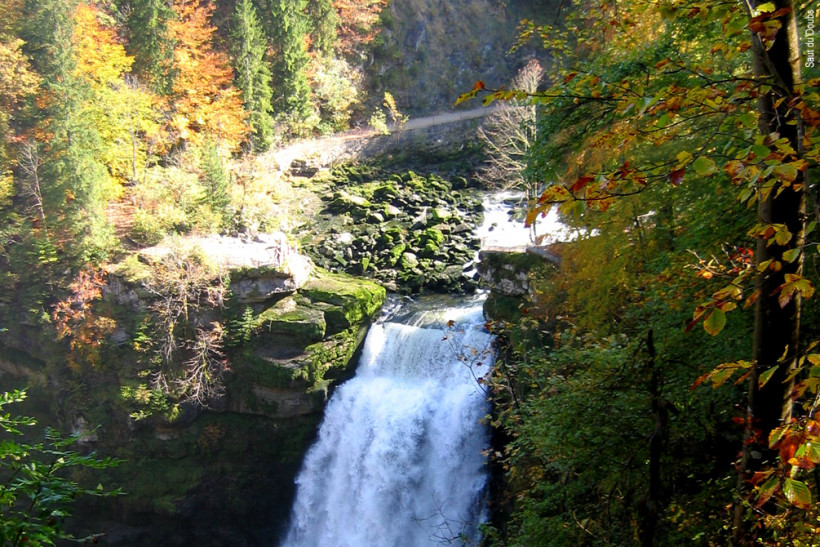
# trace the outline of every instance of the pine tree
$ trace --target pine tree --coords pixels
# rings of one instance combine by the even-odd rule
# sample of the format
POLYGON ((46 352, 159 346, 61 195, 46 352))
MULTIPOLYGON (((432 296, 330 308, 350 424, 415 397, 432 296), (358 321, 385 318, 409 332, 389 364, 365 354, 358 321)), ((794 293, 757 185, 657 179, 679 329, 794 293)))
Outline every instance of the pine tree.
POLYGON ((308 53, 305 39, 308 34, 308 21, 305 13, 306 5, 305 0, 270 0, 270 8, 273 24, 271 28, 273 35, 272 43, 278 45, 274 66, 275 85, 277 92, 274 97, 274 112, 285 117, 295 133, 303 133, 310 128, 310 119, 313 114, 310 91, 306 71, 309 61, 308 53))
POLYGON ((42 79, 37 102, 27 115, 28 137, 26 149, 20 155, 28 163, 20 168, 21 193, 38 209, 38 232, 53 240, 45 241, 48 246, 64 251, 69 258, 84 261, 105 250, 108 242, 103 208, 112 191, 105 168, 99 160, 102 154, 100 134, 85 112, 85 106, 92 97, 88 83, 78 76, 73 41, 75 0, 27 0, 24 5, 24 19, 23 38, 26 43, 25 50, 42 79))
POLYGON ((336 39, 336 29, 338 22, 338 16, 331 0, 309 0, 308 11, 313 27, 311 34, 313 49, 325 55, 330 55, 333 51, 336 39))
POLYGON ((132 11, 127 21, 129 32, 129 54, 135 57, 133 68, 134 73, 148 83, 155 92, 164 95, 170 93, 174 79, 173 66, 174 45, 169 32, 169 23, 174 17, 174 11, 168 7, 166 0, 131 0, 132 11))
POLYGON ((233 26, 231 34, 231 50, 236 77, 235 82, 241 93, 248 116, 247 122, 253 134, 250 141, 252 148, 267 149, 273 136, 273 120, 271 116, 272 103, 271 74, 265 58, 267 45, 256 11, 251 0, 238 0, 233 17, 233 26))

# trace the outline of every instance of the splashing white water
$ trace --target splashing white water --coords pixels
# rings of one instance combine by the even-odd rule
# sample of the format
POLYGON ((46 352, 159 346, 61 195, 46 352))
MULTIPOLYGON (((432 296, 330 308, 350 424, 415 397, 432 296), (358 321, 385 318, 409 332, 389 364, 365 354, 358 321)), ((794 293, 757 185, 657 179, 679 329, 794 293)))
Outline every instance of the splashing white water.
POLYGON ((553 208, 544 218, 538 217, 535 231, 525 226, 523 218, 527 208, 523 192, 505 191, 485 195, 483 202, 484 212, 484 220, 482 226, 477 228, 476 235, 481 238, 483 248, 498 248, 521 247, 534 244, 533 236, 539 240, 539 244, 547 244, 574 239, 573 232, 560 221, 557 210, 553 208))
POLYGON ((455 326, 432 328, 393 323, 376 324, 370 329, 355 377, 338 388, 328 404, 317 441, 307 455, 297 481, 298 489, 285 547, 335 546, 429 546, 456 540, 478 541, 478 524, 485 518, 483 498, 487 476, 486 459, 482 453, 489 443, 486 429, 479 421, 489 410, 486 396, 476 379, 487 372, 492 363, 491 336, 481 328, 480 306, 467 311, 454 309, 450 315, 459 321, 455 326))

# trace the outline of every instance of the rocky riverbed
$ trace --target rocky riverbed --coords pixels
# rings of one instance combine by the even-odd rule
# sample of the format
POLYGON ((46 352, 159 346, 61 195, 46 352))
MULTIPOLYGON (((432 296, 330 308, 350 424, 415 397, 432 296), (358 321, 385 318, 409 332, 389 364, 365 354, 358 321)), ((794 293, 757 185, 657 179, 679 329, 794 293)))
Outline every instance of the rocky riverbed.
POLYGON ((440 292, 470 292, 476 287, 475 281, 462 273, 471 266, 481 241, 473 234, 475 226, 481 223, 483 209, 480 193, 463 177, 390 170, 376 166, 358 165, 339 168, 332 173, 330 190, 323 198, 323 205, 310 227, 301 237, 302 250, 310 256, 316 264, 331 271, 342 272, 374 278, 391 291, 413 293, 425 290, 440 292))

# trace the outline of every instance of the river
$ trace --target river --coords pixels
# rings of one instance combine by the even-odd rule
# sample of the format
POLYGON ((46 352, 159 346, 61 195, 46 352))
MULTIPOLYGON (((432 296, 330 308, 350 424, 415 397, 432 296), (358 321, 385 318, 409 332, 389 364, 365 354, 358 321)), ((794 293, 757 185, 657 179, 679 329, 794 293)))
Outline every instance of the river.
MULTIPOLYGON (((330 399, 316 441, 307 454, 297 481, 297 493, 283 547, 414 547, 456 543, 477 544, 480 540, 479 526, 487 517, 485 500, 488 471, 486 455, 490 437, 483 421, 490 409, 480 378, 488 372, 494 360, 493 336, 485 330, 481 297, 430 297, 393 299, 380 320, 369 331, 355 377, 339 387, 330 399)), ((530 243, 531 232, 521 222, 509 218, 511 203, 520 199, 519 194, 501 193, 487 196, 484 201, 485 221, 476 231, 486 247, 521 247, 530 243)), ((550 217, 545 225, 556 238, 565 237, 564 228, 550 217)))

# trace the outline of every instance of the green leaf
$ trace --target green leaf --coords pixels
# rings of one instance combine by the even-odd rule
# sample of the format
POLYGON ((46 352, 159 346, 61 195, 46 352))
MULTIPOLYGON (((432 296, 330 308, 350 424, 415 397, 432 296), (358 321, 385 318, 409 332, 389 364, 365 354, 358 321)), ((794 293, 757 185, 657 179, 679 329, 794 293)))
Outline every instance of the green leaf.
POLYGON ((779 245, 786 245, 792 238, 792 234, 789 230, 784 227, 784 228, 777 230, 774 237, 774 241, 779 245))
POLYGON ((806 443, 800 448, 804 448, 804 452, 803 456, 810 461, 815 464, 820 463, 820 446, 816 443, 810 441, 806 443))
POLYGON ((811 505, 811 493, 808 487, 804 482, 795 480, 790 478, 785 478, 783 486, 783 492, 790 503, 795 506, 802 509, 808 509, 811 505))
POLYGON ((770 154, 770 150, 766 145, 758 144, 753 146, 752 150, 757 157, 761 159, 766 158, 770 154))
POLYGON ((723 385, 727 381, 731 378, 738 369, 736 368, 724 368, 714 370, 711 374, 711 379, 713 384, 713 388, 717 388, 723 385))
POLYGON ((742 125, 746 128, 754 128, 757 124, 757 117, 755 113, 751 112, 748 112, 739 116, 738 115, 738 119, 742 125))
POLYGON ((779 366, 774 366, 766 371, 759 375, 758 382, 758 387, 761 388, 769 381, 772 376, 777 370, 779 366))
POLYGON ((801 249, 799 248, 796 248, 785 251, 782 256, 784 261, 790 263, 795 261, 799 257, 801 249))
POLYGON ((793 163, 783 164, 775 165, 773 169, 773 173, 778 180, 785 182, 792 182, 796 179, 798 174, 798 170, 793 163))
POLYGON ((701 156, 694 161, 692 165, 695 170, 699 175, 704 176, 709 176, 715 173, 717 169, 714 161, 710 158, 701 156))
POLYGON ((704 321, 704 330, 711 335, 717 335, 724 327, 726 323, 726 316, 724 312, 716 308, 708 315, 704 321))

